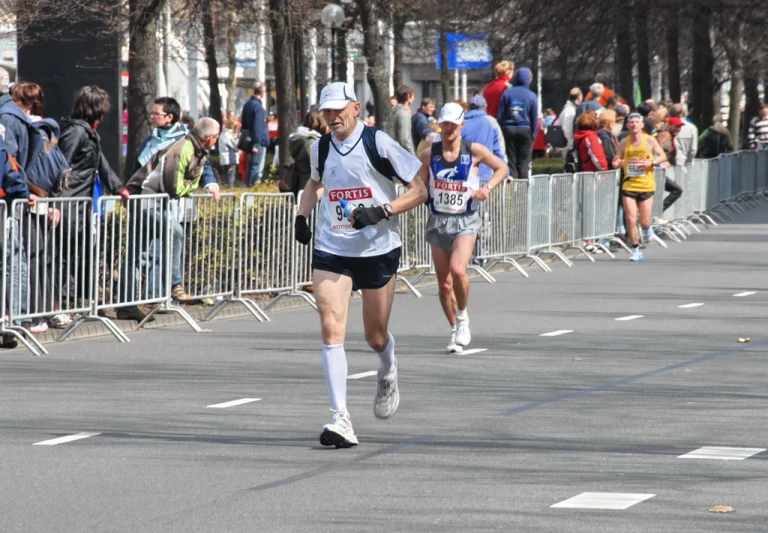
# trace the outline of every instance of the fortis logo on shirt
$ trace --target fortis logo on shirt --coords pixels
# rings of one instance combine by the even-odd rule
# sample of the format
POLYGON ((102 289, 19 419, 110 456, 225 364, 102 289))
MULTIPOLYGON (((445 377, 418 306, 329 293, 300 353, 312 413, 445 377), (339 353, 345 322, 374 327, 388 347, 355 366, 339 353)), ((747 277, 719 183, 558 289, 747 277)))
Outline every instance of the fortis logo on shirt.
POLYGON ((349 201, 357 200, 370 199, 373 197, 371 188, 367 187, 363 188, 336 189, 329 191, 329 201, 336 202, 342 199, 349 201))

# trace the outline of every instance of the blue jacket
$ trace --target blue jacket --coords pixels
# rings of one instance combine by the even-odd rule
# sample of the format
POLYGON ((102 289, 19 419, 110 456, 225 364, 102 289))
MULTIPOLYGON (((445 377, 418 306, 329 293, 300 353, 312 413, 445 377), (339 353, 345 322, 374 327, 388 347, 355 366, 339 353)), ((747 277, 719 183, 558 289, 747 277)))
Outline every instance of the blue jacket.
POLYGON ((6 144, 0 138, 0 191, 0 197, 10 204, 13 200, 29 198, 30 194, 24 174, 6 150, 6 144))
MULTIPOLYGON (((495 155, 502 159, 504 155, 501 151, 497 132, 486 118, 486 113, 481 110, 477 109, 466 112, 464 118, 465 124, 461 131, 462 138, 486 147, 495 155)), ((489 180, 493 173, 489 167, 481 163, 478 168, 479 178, 481 182, 489 180)))
MULTIPOLYGON (((185 124, 179 122, 169 128, 163 129, 155 128, 150 136, 143 141, 139 149, 139 154, 133 170, 134 175, 141 168, 148 163, 153 156, 158 152, 169 148, 179 140, 185 138, 189 131, 185 124)), ((203 173, 201 179, 201 183, 202 187, 217 183, 210 162, 206 158, 203 168, 203 173)))
POLYGON ((60 135, 60 129, 58 124, 54 119, 44 118, 33 122, 34 127, 40 132, 43 137, 44 148, 40 152, 37 158, 32 161, 26 169, 26 176, 29 182, 37 186, 53 196, 57 195, 62 184, 66 185, 71 173, 70 165, 58 146, 58 139, 60 135))
POLYGON ((512 86, 503 93, 499 105, 497 118, 502 128, 521 127, 531 128, 532 136, 535 139, 538 129, 538 104, 537 95, 529 89, 532 75, 528 68, 521 68, 515 72, 512 82, 512 86))
POLYGON ((253 143, 262 146, 269 146, 270 143, 268 131, 266 125, 266 116, 264 108, 260 100, 253 95, 246 103, 243 108, 241 119, 242 129, 247 130, 251 133, 253 143))
MULTIPOLYGON (((429 127, 429 118, 421 108, 411 117, 411 131, 413 139, 413 143, 414 149, 418 149, 419 143, 427 137, 432 131, 429 127)), ((421 154, 415 154, 418 156, 421 154)))
POLYGON ((21 168, 25 170, 43 148, 44 140, 39 132, 33 125, 29 117, 17 105, 7 93, 0 98, 0 136, 5 142, 7 152, 15 158, 21 168))

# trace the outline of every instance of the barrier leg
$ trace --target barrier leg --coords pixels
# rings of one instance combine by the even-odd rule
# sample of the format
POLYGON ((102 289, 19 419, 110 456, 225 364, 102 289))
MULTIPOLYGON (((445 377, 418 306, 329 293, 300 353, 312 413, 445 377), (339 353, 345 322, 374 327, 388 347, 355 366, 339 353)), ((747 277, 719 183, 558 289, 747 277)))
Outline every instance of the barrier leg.
POLYGON ((616 236, 614 236, 609 239, 611 243, 612 242, 615 243, 624 249, 627 253, 631 254, 633 252, 632 251, 623 240, 616 236))
POLYGON ((526 255, 525 258, 532 260, 532 264, 537 264, 540 268, 546 272, 552 272, 552 269, 540 258, 534 255, 526 255))
POLYGON ((570 245, 565 248, 565 250, 572 249, 578 250, 577 251, 577 252, 574 256, 574 258, 580 254, 580 253, 586 256, 590 261, 594 263, 595 259, 583 248, 579 246, 574 245, 570 245))
POLYGON ((34 338, 34 336, 21 326, 14 326, 12 325, 8 326, 4 325, 0 330, 0 334, 10 335, 19 340, 34 356, 47 355, 50 353, 34 338))
POLYGON ((543 254, 549 254, 553 255, 565 263, 568 267, 572 267, 573 263, 561 252, 557 250, 541 250, 540 253, 543 254))
POLYGON ((595 241, 594 245, 608 255, 611 259, 615 259, 615 255, 603 244, 595 241))
POLYGON ((273 308, 276 303, 280 300, 284 298, 294 297, 304 299, 313 309, 317 310, 317 306, 313 297, 305 292, 301 291, 292 290, 292 291, 279 294, 273 299, 270 302, 265 309, 266 312, 273 308))
POLYGON ((658 236, 654 234, 653 236, 653 240, 666 249, 668 248, 668 245, 658 236))
POLYGON ((467 268, 475 271, 485 280, 490 283, 495 283, 496 281, 486 270, 481 267, 477 265, 473 265, 469 264, 467 268))
POLYGON ((421 298, 422 294, 418 290, 407 278, 398 274, 396 277, 396 281, 404 284, 408 290, 414 294, 417 298, 421 298))
POLYGON ((57 342, 61 342, 65 340, 82 325, 88 322, 101 322, 107 329, 119 342, 124 343, 130 342, 130 339, 108 318, 95 315, 83 315, 76 318, 62 333, 57 339, 57 342))
POLYGON ((501 260, 512 268, 516 269, 518 272, 526 278, 530 277, 528 274, 517 261, 511 258, 506 258, 506 257, 501 260))

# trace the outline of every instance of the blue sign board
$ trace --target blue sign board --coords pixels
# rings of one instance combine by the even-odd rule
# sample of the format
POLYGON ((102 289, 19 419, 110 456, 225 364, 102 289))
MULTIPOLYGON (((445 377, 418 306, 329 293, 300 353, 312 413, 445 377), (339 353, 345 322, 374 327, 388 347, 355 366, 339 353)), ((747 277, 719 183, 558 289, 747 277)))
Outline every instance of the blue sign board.
MULTIPOLYGON (((448 69, 455 69, 463 70, 476 69, 487 69, 492 67, 492 56, 488 40, 489 34, 463 34, 447 33, 448 54, 448 69)), ((441 59, 439 39, 438 34, 437 57, 437 68, 441 69, 441 59)))

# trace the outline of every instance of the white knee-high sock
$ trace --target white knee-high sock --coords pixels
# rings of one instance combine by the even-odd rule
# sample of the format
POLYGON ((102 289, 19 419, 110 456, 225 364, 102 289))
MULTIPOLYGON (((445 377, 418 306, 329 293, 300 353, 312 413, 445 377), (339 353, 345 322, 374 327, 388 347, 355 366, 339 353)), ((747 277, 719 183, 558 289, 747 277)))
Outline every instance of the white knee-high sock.
POLYGON ((381 376, 387 376, 395 371, 396 358, 395 355, 395 340, 391 333, 388 332, 388 344, 382 352, 378 352, 378 354, 380 361, 378 369, 378 374, 381 376))
POLYGON ((348 369, 347 361, 343 344, 331 345, 323 344, 322 350, 323 358, 323 367, 332 408, 337 411, 346 408, 347 375, 348 369))

